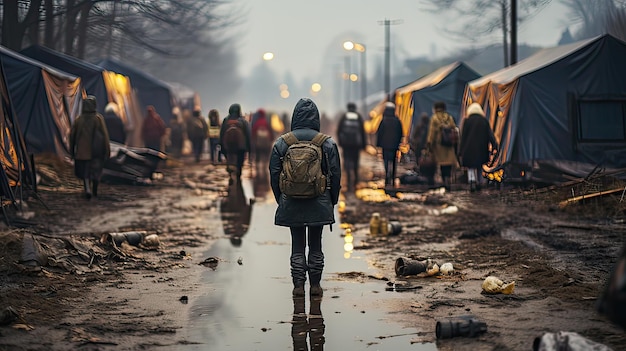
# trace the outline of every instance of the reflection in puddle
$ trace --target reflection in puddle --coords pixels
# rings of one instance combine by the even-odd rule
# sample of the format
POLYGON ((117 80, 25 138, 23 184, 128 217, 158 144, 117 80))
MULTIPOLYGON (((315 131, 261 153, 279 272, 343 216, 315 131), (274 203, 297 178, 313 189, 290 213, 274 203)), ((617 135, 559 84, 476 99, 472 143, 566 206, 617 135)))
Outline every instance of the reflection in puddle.
MULTIPOLYGON (((201 350, 237 351, 242 350, 371 350, 437 350, 433 343, 415 343, 413 339, 425 330, 431 331, 431 326, 419 326, 404 328, 397 323, 397 317, 386 313, 386 307, 396 304, 400 294, 385 292, 385 282, 371 279, 336 279, 343 272, 358 272, 366 277, 372 274, 371 268, 359 252, 350 250, 352 255, 345 257, 346 239, 338 223, 331 232, 327 226, 322 234, 325 257, 325 266, 323 279, 324 297, 311 300, 306 284, 306 297, 295 301, 291 294, 293 288, 289 269, 290 235, 288 227, 277 227, 273 223, 276 205, 271 192, 262 200, 259 190, 266 186, 244 181, 243 190, 246 199, 254 192, 255 199, 246 230, 237 232, 246 238, 246 245, 234 246, 227 240, 217 240, 201 257, 219 257, 219 266, 214 270, 204 269, 200 274, 198 295, 189 296, 189 324, 177 335, 185 342, 177 344, 175 349, 180 351, 201 350)), ((352 233, 354 242, 362 238, 352 233)))
POLYGON ((325 329, 324 320, 321 310, 321 298, 315 298, 310 301, 310 307, 308 316, 305 311, 305 298, 293 298, 294 308, 291 333, 293 344, 293 350, 303 350, 308 351, 319 350, 323 350, 325 341, 324 336, 325 329), (310 344, 310 349, 307 345, 310 344))
POLYGON ((225 234, 229 236, 231 244, 237 247, 242 245, 242 237, 247 233, 250 223, 253 199, 247 199, 241 182, 238 181, 228 186, 228 194, 220 200, 220 208, 223 230, 225 234))

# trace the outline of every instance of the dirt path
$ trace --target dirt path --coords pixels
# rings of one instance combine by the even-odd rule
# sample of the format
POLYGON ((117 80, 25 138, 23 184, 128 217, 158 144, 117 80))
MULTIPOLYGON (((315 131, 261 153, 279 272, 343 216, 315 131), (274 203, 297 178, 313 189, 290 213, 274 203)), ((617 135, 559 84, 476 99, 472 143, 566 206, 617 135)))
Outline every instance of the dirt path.
MULTIPOLYGON (((369 255, 382 276, 389 280, 388 287, 412 287, 403 291, 389 291, 404 297, 388 306, 399 322, 419 330, 416 343, 436 341, 434 330, 436 321, 444 317, 473 314, 488 324, 488 332, 477 338, 456 338, 437 342, 438 350, 529 350, 534 338, 546 332, 573 331, 618 350, 626 348, 626 334, 595 312, 595 304, 623 242, 624 225, 618 222, 614 212, 609 216, 599 202, 563 212, 555 206, 562 194, 529 194, 512 190, 497 191, 492 189, 473 195, 461 190, 440 194, 413 187, 402 189, 404 198, 389 197, 380 202, 367 201, 348 194, 342 221, 353 225, 353 234, 358 240, 357 251, 369 255), (393 266, 398 257, 421 259, 430 258, 439 263, 453 262, 456 273, 448 277, 397 277, 393 266), (373 211, 402 224, 402 234, 395 236, 370 236, 368 222, 373 211), (481 283, 490 274, 507 282, 515 281, 515 292, 510 295, 481 295, 481 283), (457 213, 441 214, 441 209, 454 207, 458 209, 457 213)), ((40 186, 41 202, 30 198, 21 219, 13 224, 24 228, 4 228, 0 234, 0 308, 13 307, 21 317, 10 326, 0 326, 0 350, 124 349, 151 348, 184 342, 176 338, 176 331, 184 327, 188 312, 184 297, 199 289, 196 278, 203 269, 201 251, 217 239, 215 232, 208 229, 222 224, 215 212, 226 189, 224 169, 203 163, 163 168, 163 179, 153 186, 103 185, 100 198, 88 202, 80 197, 80 187, 66 165, 40 163, 59 177, 45 178, 40 186), (99 241, 103 233, 142 231, 159 236, 159 249, 124 245, 117 249, 99 241), (19 262, 23 238, 33 234, 49 252, 55 252, 43 267, 19 262)), ((364 168, 374 170, 366 175, 379 180, 380 166, 374 159, 364 159, 364 168)))

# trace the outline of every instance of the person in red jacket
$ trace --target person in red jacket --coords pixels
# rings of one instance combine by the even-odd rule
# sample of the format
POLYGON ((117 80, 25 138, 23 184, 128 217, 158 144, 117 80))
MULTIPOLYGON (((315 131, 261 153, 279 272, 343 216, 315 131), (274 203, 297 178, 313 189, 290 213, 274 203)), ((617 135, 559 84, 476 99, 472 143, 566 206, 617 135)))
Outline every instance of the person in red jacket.
POLYGON ((269 158, 275 138, 274 133, 267 118, 265 110, 259 109, 256 113, 256 117, 252 125, 251 132, 252 145, 253 145, 255 157, 255 165, 256 175, 262 177, 267 177, 267 171, 269 164, 269 158))
POLYGON ((161 150, 161 141, 166 132, 166 126, 164 122, 153 106, 149 105, 147 108, 147 114, 143 121, 142 128, 142 136, 145 146, 152 149, 159 151, 161 150))

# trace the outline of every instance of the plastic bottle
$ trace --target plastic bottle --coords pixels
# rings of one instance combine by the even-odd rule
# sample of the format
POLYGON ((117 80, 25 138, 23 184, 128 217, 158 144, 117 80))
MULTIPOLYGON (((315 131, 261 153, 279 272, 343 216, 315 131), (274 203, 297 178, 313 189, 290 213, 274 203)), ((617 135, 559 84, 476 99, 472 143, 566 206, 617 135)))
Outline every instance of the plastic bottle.
POLYGON ((375 236, 379 234, 380 232, 380 224, 381 220, 380 215, 379 213, 372 213, 370 221, 370 234, 375 236))

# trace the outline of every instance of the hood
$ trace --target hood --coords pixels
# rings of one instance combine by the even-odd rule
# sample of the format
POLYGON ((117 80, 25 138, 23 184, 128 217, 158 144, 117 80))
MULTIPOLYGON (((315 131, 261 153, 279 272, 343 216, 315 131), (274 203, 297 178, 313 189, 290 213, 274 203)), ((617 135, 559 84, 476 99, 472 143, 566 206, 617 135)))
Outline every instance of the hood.
POLYGON ((472 116, 470 115, 476 114, 484 117, 486 115, 485 114, 480 104, 476 103, 473 103, 468 107, 466 112, 467 116, 472 116))
POLYGON ((320 115, 318 109, 316 105, 311 99, 305 98, 301 98, 296 105, 293 112, 291 120, 291 130, 309 128, 320 132, 320 115))
POLYGON ((256 113, 257 118, 261 119, 265 119, 266 117, 266 113, 264 109, 259 109, 256 113))
POLYGON ((96 111, 96 100, 95 96, 90 95, 83 99, 82 106, 82 112, 85 113, 95 113, 96 111))
POLYGON ((237 117, 241 116, 241 108, 240 104, 234 103, 236 104, 232 104, 229 108, 229 115, 232 116, 237 116, 237 117))

